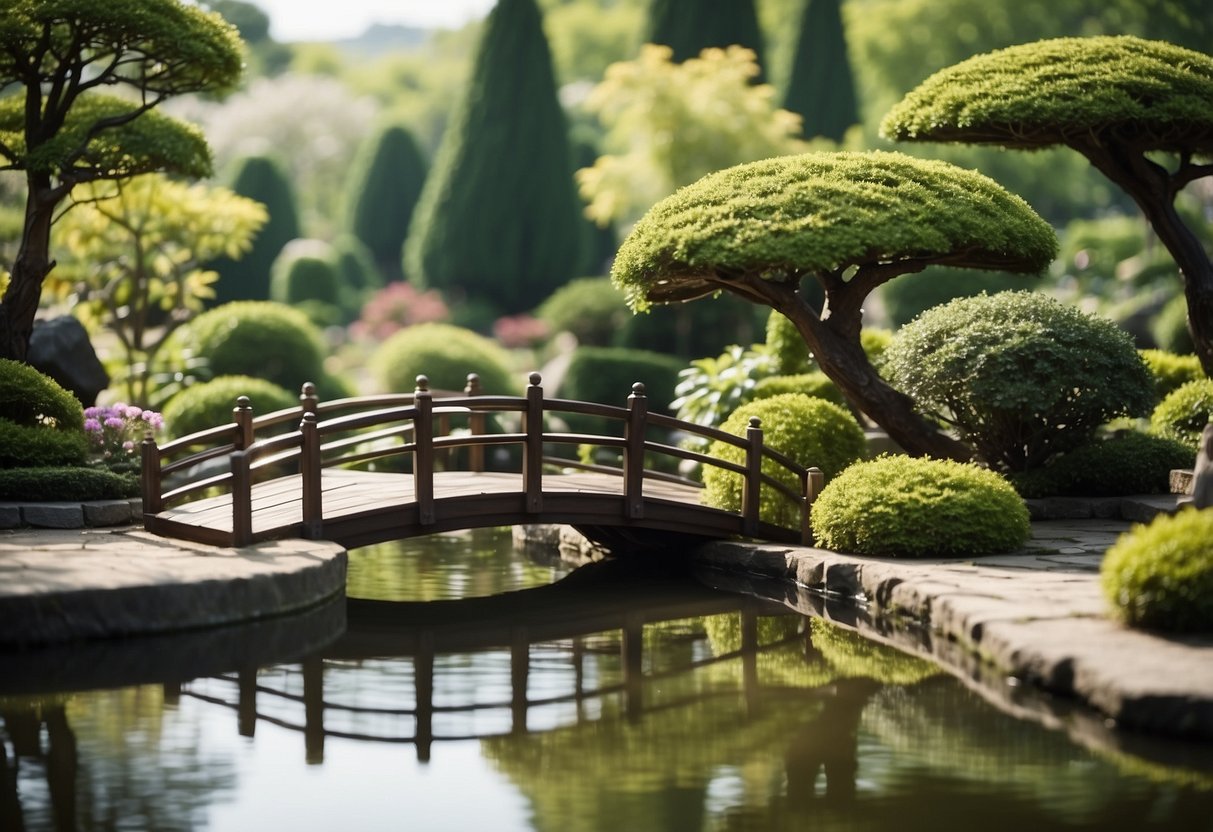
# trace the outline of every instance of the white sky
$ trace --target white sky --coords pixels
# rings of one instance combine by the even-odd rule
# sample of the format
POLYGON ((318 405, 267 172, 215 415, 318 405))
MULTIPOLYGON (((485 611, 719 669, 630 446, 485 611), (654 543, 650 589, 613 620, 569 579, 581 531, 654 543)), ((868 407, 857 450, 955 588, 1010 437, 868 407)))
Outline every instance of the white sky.
POLYGON ((372 23, 399 24, 427 27, 456 28, 473 19, 485 16, 496 0, 251 0, 270 16, 271 34, 278 42, 339 39, 358 36, 372 23))

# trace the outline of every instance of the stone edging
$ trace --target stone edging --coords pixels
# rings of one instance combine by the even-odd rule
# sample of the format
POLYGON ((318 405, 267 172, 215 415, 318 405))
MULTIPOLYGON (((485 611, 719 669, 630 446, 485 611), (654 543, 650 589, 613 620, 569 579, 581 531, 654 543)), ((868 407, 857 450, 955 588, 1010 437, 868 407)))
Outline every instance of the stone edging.
POLYGON ((136 498, 90 501, 49 501, 25 503, 13 502, 0 502, 0 529, 8 530, 26 527, 58 529, 72 529, 128 525, 142 521, 142 498, 136 498))

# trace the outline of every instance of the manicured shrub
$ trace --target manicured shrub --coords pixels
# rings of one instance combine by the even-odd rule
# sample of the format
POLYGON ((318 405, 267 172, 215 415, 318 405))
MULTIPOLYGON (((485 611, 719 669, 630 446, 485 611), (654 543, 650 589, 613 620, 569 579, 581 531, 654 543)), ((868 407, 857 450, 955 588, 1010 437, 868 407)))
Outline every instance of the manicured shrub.
POLYGON ((270 290, 270 300, 287 305, 295 305, 304 301, 317 301, 336 306, 340 301, 339 276, 332 246, 321 240, 297 239, 287 244, 275 260, 271 269, 270 290))
POLYGON ((791 320, 776 310, 772 310, 767 320, 766 329, 766 347, 774 363, 776 372, 783 376, 792 376, 806 373, 814 368, 814 363, 806 342, 791 320))
POLYGON ((764 333, 767 308, 726 293, 709 301, 656 306, 641 314, 630 315, 616 335, 612 345, 676 355, 688 360, 720 351, 732 345, 752 343, 764 333))
POLYGON ((811 524, 817 544, 832 550, 879 556, 906 557, 973 556, 1010 551, 1022 546, 1029 537, 1029 515, 1021 498, 1005 479, 992 471, 967 463, 900 456, 883 456, 874 460, 857 463, 828 483, 811 508, 811 524))
POLYGON ((922 409, 955 428, 991 468, 1017 472, 1042 465, 1051 457, 1084 444, 1099 426, 1116 417, 1145 415, 1153 401, 1153 382, 1129 335, 1111 323, 1037 293, 1006 292, 956 300, 928 311, 898 332, 885 354, 884 371, 894 385, 912 397, 922 409))
POLYGON ((1169 477, 1171 469, 1192 468, 1193 451, 1180 442, 1133 431, 1103 439, 1097 439, 1057 457, 1046 466, 1010 475, 1009 479, 1020 494, 1026 498, 1054 496, 1124 496, 1138 494, 1168 493, 1170 486, 1169 477))
POLYGON ((560 388, 560 397, 623 406, 635 382, 644 383, 649 410, 665 412, 675 395, 674 391, 683 363, 674 357, 645 351, 619 348, 581 347, 574 353, 560 388))
MULTIPOLYGON (((794 393, 752 402, 737 409, 720 427, 724 431, 744 438, 751 417, 760 418, 765 444, 805 466, 820 468, 828 481, 864 454, 866 446, 863 430, 845 409, 824 400, 794 393)), ((743 482, 741 475, 710 465, 704 465, 702 502, 715 507, 737 511, 741 509, 743 482)), ((799 507, 765 484, 760 493, 760 517, 766 522, 794 528, 800 524, 799 507)), ((741 448, 715 440, 707 450, 710 456, 739 464, 744 462, 745 451, 741 448)), ((800 481, 784 468, 769 460, 763 460, 762 472, 799 491, 800 481)))
POLYGON ((625 324, 631 315, 621 293, 613 287, 609 277, 585 277, 575 279, 558 289, 541 304, 537 311, 538 317, 548 323, 553 332, 568 331, 576 337, 580 345, 605 347, 611 344, 615 335, 625 324))
POLYGON ((1174 390, 1188 382, 1206 378, 1197 356, 1190 354, 1179 354, 1157 349, 1146 349, 1139 352, 1155 382, 1155 390, 1160 400, 1164 398, 1174 390))
POLYGON ((0 469, 50 466, 83 465, 87 456, 87 444, 83 429, 61 430, 39 425, 24 425, 0 418, 0 469))
POLYGON ((239 396, 248 396, 255 415, 262 415, 288 407, 299 406, 298 395, 270 382, 248 376, 231 375, 192 385, 172 398, 162 414, 169 437, 176 438, 230 422, 239 396))
POLYGON ((1020 275, 1011 275, 1004 273, 932 266, 916 274, 907 274, 885 284, 879 290, 889 321, 894 328, 899 328, 909 323, 925 311, 958 298, 975 296, 987 292, 997 292, 1010 286, 1021 288, 1025 282, 1033 283, 1038 282, 1020 275))
POLYGON ((371 367, 382 387, 389 392, 410 392, 414 390, 416 377, 421 374, 428 377, 431 389, 464 390, 468 373, 478 373, 483 391, 492 394, 517 394, 521 384, 515 380, 508 354, 492 341, 469 330, 443 323, 425 323, 400 330, 382 344, 371 357, 371 367))
POLYGON ((753 389, 752 401, 790 393, 800 393, 811 397, 823 399, 845 408, 848 406, 839 388, 823 373, 819 371, 794 375, 772 376, 758 380, 753 389))
POLYGON ((1200 435, 1206 424, 1213 420, 1213 379, 1204 378, 1183 384, 1165 397, 1156 407, 1150 419, 1150 431, 1155 435, 1180 441, 1194 452, 1199 446, 1200 435))
POLYGON ((303 312, 284 305, 270 302, 242 301, 228 304, 209 310, 175 331, 170 337, 168 351, 180 354, 184 352, 206 360, 211 376, 244 375, 262 379, 285 389, 296 391, 307 381, 320 385, 325 374, 323 364, 326 348, 321 334, 303 312))
POLYGON ((62 430, 83 430, 83 407, 78 399, 52 379, 27 364, 7 359, 0 358, 0 419, 27 426, 41 426, 62 430))
POLYGON ((1133 627, 1178 632, 1213 632, 1213 509, 1185 509, 1173 516, 1162 515, 1147 525, 1136 525, 1107 551, 1101 567, 1102 587, 1116 617, 1133 627))
POLYGON ((45 467, 0 468, 0 501, 60 501, 120 499, 140 495, 139 478, 133 474, 121 474, 105 469, 71 465, 60 467, 49 466, 45 467))

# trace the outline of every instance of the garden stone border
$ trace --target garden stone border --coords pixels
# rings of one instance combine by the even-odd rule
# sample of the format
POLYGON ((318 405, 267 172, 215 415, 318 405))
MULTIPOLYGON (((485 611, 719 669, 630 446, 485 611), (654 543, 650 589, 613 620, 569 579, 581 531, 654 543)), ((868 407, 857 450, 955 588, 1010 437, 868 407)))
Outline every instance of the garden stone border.
POLYGON ((136 497, 119 499, 88 501, 42 501, 25 503, 8 501, 0 502, 0 530, 27 528, 71 529, 128 525, 142 522, 143 513, 142 498, 136 497))

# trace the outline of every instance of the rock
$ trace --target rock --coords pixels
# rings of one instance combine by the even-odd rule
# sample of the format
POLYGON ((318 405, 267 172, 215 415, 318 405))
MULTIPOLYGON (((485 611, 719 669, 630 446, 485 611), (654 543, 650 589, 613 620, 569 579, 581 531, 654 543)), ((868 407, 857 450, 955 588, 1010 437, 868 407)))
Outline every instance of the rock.
POLYGON ((85 407, 95 404, 97 395, 109 385, 110 379, 97 356, 82 324, 74 316, 67 315, 36 322, 31 337, 26 360, 32 367, 49 376, 76 396, 85 407))
POLYGON ((1196 459, 1192 484, 1193 505, 1198 509, 1213 507, 1213 422, 1209 422, 1203 430, 1196 459))

